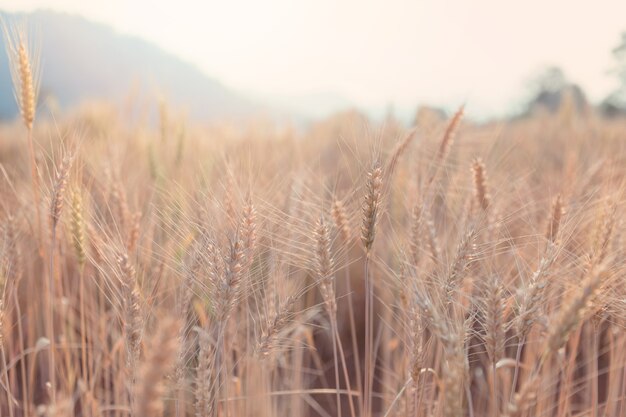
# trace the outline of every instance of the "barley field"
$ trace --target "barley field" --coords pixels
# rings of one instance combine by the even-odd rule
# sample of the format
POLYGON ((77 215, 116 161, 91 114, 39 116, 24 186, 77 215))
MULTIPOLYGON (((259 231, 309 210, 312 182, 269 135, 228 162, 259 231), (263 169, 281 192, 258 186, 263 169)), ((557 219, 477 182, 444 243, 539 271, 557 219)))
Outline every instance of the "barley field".
POLYGON ((177 417, 241 416, 618 417, 626 415, 626 229, 625 221, 626 121, 561 106, 559 112, 479 125, 464 117, 463 105, 447 120, 425 111, 408 126, 391 117, 377 123, 356 112, 344 112, 301 129, 255 120, 245 123, 189 123, 166 102, 133 103, 159 109, 156 124, 143 117, 128 117, 127 108, 111 103, 89 104, 55 117, 39 117, 36 57, 18 34, 8 37, 15 94, 22 116, 0 126, 0 416, 177 417))

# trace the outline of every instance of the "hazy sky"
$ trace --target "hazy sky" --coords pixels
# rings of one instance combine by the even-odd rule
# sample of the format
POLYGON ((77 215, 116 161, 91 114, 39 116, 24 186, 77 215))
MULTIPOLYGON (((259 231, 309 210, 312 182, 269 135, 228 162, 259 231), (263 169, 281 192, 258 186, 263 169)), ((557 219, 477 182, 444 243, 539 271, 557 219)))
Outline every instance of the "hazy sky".
POLYGON ((569 78, 581 84, 593 100, 600 100, 615 83, 607 73, 612 64, 611 51, 626 28, 626 0, 413 0, 264 0, 204 0, 0 0, 1 9, 27 11, 42 7, 78 13, 92 19, 112 25, 120 32, 141 36, 196 64, 210 75, 235 89, 260 95, 285 96, 313 93, 335 93, 363 106, 382 107, 392 102, 399 110, 425 101, 452 107, 464 101, 475 114, 501 113, 510 109, 523 94, 526 81, 542 67, 552 64, 561 66, 569 78))

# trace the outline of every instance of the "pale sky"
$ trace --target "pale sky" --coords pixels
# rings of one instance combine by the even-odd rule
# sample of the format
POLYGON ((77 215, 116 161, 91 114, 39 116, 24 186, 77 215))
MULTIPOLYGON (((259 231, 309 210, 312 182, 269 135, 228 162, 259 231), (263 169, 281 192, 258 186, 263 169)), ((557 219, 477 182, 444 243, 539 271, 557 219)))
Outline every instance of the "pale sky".
POLYGON ((476 114, 500 114, 510 109, 523 96, 526 81, 543 67, 554 64, 562 67, 569 78, 582 86, 592 100, 601 100, 616 83, 607 73, 612 65, 611 49, 619 42, 621 32, 626 30, 626 0, 413 0, 250 0, 175 0, 0 0, 0 10, 23 11, 45 8, 76 13, 111 25, 120 32, 142 37, 195 64, 211 76, 237 90, 261 96, 294 96, 312 93, 334 93, 364 107, 383 107, 391 103, 398 109, 411 108, 422 101, 452 107, 464 102, 476 114))

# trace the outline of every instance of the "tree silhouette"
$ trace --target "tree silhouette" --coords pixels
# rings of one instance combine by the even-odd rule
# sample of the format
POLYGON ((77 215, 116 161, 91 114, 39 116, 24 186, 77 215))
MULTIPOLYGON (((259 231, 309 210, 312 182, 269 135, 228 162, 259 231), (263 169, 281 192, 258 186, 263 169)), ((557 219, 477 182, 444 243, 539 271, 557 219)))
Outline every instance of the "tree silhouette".
POLYGON ((603 102, 601 106, 604 113, 609 116, 614 116, 626 113, 626 32, 623 32, 621 36, 621 40, 619 45, 613 49, 612 53, 616 62, 615 66, 611 72, 614 73, 618 80, 619 84, 616 90, 609 95, 603 102))
POLYGON ((552 113, 558 111, 565 102, 571 104, 573 110, 579 113, 584 112, 587 108, 587 100, 584 92, 577 84, 570 81, 565 74, 562 69, 556 66, 551 66, 544 69, 531 79, 528 83, 529 98, 526 105, 525 115, 531 115, 538 111, 546 111, 552 113))

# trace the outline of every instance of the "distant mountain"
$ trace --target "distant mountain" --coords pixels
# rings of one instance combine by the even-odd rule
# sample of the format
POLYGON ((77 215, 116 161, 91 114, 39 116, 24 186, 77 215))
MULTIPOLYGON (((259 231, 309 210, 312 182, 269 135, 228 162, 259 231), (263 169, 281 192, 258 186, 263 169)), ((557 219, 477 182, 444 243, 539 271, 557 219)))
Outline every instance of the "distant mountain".
MULTIPOLYGON (((192 65, 141 39, 119 34, 106 25, 90 22, 82 17, 49 11, 38 11, 26 15, 1 13, 4 20, 9 22, 26 18, 29 28, 33 28, 41 46, 41 62, 43 67, 41 85, 41 96, 51 96, 63 108, 71 107, 84 101, 93 99, 120 100, 137 90, 144 94, 163 95, 169 104, 184 106, 192 118, 209 120, 221 117, 242 117, 259 111, 261 107, 209 77, 192 65)), ((10 72, 5 46, 3 41, 0 47, 0 118, 13 118, 18 112, 13 96, 10 72)))

